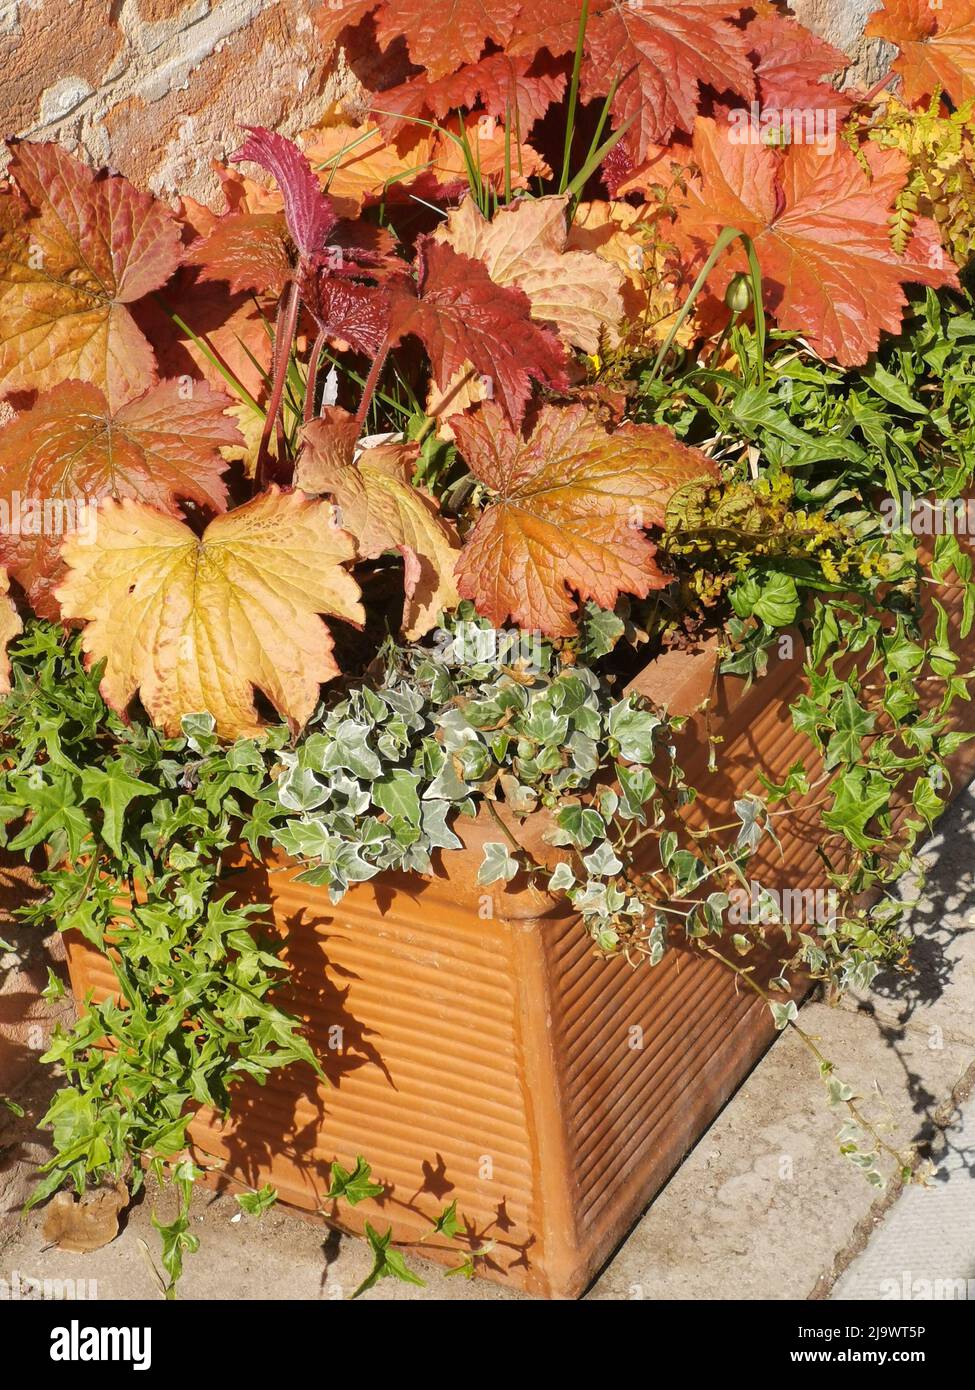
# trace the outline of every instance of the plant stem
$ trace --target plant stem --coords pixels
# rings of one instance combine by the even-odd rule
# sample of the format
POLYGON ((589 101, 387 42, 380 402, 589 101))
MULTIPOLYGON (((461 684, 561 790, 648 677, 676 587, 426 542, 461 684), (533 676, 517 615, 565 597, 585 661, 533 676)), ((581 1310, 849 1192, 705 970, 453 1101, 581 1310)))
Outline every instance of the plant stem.
POLYGON ((313 345, 309 359, 306 382, 303 412, 303 419, 306 424, 316 417, 315 403, 319 366, 326 339, 326 334, 323 328, 317 336, 313 345))
POLYGON ((391 346, 388 334, 383 342, 374 359, 365 383, 356 419, 360 427, 363 425, 391 346))
MULTIPOLYGON (((270 443, 282 402, 287 376, 291 348, 294 338, 300 306, 300 296, 296 282, 292 281, 285 291, 280 302, 275 337, 272 385, 258 453, 256 468, 256 485, 258 489, 263 488, 270 480, 270 443)), ((279 467, 283 464, 283 460, 279 460, 279 467)))

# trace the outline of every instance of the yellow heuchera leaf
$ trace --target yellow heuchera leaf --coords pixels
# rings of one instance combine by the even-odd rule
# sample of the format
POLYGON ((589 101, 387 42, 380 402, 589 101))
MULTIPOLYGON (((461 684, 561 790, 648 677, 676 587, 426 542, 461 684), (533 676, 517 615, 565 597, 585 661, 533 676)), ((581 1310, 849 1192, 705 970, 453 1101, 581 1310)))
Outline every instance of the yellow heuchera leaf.
POLYGON ((597 352, 604 338, 614 342, 623 312, 623 275, 617 267, 586 249, 568 249, 567 197, 556 196, 518 201, 514 206, 499 210, 491 221, 486 220, 470 198, 452 212, 435 233, 436 239, 447 242, 458 252, 484 262, 493 281, 505 287, 514 286, 524 290, 532 304, 532 318, 554 324, 564 341, 590 354, 597 352))
MULTIPOLYGON (((453 527, 441 516, 435 498, 411 484, 417 453, 416 445, 386 444, 362 450, 353 464, 354 434, 343 428, 345 422, 327 418, 310 423, 305 432, 305 446, 298 465, 297 484, 312 493, 331 493, 340 509, 342 524, 356 537, 358 555, 369 560, 395 549, 403 556, 405 568, 404 632, 411 641, 423 636, 436 625, 443 610, 451 610, 460 602, 453 571, 460 551, 460 541, 453 527)), ((345 414, 332 408, 331 417, 345 414)))
MULTIPOLYGON (((665 250, 655 237, 653 223, 660 211, 650 203, 637 208, 623 201, 595 201, 579 205, 568 239, 569 247, 592 253, 619 268, 625 278, 622 290, 625 320, 622 336, 629 343, 662 343, 670 331, 680 307, 678 292, 669 278, 665 250)), ((679 330, 677 341, 684 347, 696 337, 693 316, 679 330)))
POLYGON ((9 579, 6 571, 0 568, 0 694, 8 692, 10 688, 10 662, 7 653, 8 644, 22 631, 22 622, 9 596, 9 579))
POLYGON ((297 730, 315 710, 320 684, 338 675, 329 630, 317 614, 329 613, 358 625, 365 621, 357 583, 341 565, 355 556, 351 537, 337 525, 332 506, 272 487, 247 505, 213 519, 200 539, 184 524, 144 504, 127 499, 102 505, 94 544, 69 536, 62 553, 70 573, 56 591, 64 617, 87 621, 82 643, 91 662, 107 659, 101 694, 112 707, 124 711, 137 690, 150 716, 170 734, 178 733, 183 715, 209 712, 224 739, 254 733, 262 726, 253 699, 255 686, 297 730))

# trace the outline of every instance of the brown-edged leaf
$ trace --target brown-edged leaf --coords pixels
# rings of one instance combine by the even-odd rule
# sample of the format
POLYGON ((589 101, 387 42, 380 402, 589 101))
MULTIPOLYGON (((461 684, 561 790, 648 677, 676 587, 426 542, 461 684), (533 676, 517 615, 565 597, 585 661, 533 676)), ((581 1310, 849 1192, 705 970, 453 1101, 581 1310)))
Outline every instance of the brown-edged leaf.
POLYGON ((406 598, 402 626, 410 641, 422 637, 436 625, 444 609, 451 610, 460 601, 453 572, 461 546, 454 527, 442 517, 434 497, 411 484, 418 451, 416 445, 388 444, 363 449, 353 463, 356 425, 353 417, 333 408, 325 417, 308 425, 296 477, 298 486, 311 493, 331 493, 340 510, 341 524, 355 536, 359 557, 373 560, 388 551, 398 550, 404 557, 406 598))
POLYGON ((528 439, 512 429, 495 404, 486 402, 473 416, 461 416, 452 421, 458 448, 470 469, 495 495, 468 538, 457 569, 458 590, 499 628, 509 617, 522 627, 556 637, 575 634, 574 596, 612 609, 622 592, 642 596, 668 582, 654 561, 655 548, 644 534, 644 527, 663 525, 666 505, 674 490, 695 478, 718 476, 714 465, 704 454, 683 445, 664 427, 628 424, 611 433, 583 406, 544 406, 528 439))
POLYGON ((9 170, 30 208, 26 212, 13 195, 3 195, 0 216, 0 394, 16 389, 49 387, 68 379, 85 379, 101 387, 114 407, 145 390, 157 378, 153 351, 125 307, 163 285, 179 263, 180 250, 179 226, 167 208, 120 176, 100 176, 55 144, 15 143, 9 170))
POLYGON ((228 497, 221 475, 226 465, 218 449, 240 443, 240 434, 225 412, 230 399, 202 382, 164 381, 112 412, 98 386, 72 381, 40 396, 36 403, 0 430, 0 502, 19 523, 0 534, 0 560, 24 588, 39 616, 57 619, 59 612, 52 590, 64 572, 59 551, 64 535, 75 523, 86 535, 98 526, 97 508, 86 505, 108 498, 132 497, 179 516, 179 499, 222 511, 228 497))
POLYGON ((315 710, 320 684, 338 675, 329 630, 318 614, 328 613, 360 626, 364 620, 357 583, 342 565, 354 557, 353 539, 336 525, 332 505, 271 488, 243 507, 213 519, 200 539, 184 524, 136 501, 108 502, 100 510, 96 541, 88 546, 69 536, 62 551, 69 573, 56 592, 64 617, 84 620, 83 645, 90 662, 107 660, 100 691, 111 707, 124 711, 137 690, 150 716, 170 734, 177 735, 183 715, 209 712, 222 738, 256 733, 261 727, 252 692, 256 686, 297 731, 315 710))

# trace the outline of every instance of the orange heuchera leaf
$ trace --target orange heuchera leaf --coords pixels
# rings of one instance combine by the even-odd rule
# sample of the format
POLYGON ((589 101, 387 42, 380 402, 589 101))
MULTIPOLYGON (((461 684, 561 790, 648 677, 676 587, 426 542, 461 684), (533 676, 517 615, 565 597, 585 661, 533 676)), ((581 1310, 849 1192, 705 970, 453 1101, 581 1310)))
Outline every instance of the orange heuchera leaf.
POLYGON ((720 92, 732 90, 750 101, 755 94, 755 79, 742 30, 727 22, 737 17, 745 6, 737 0, 644 0, 638 5, 629 0, 606 0, 591 17, 586 34, 586 60, 582 72, 582 93, 586 99, 605 96, 614 78, 622 78, 612 105, 615 127, 634 119, 625 140, 635 162, 642 161, 650 145, 668 141, 675 129, 691 130, 698 110, 700 85, 708 84, 720 92))
POLYGON ((218 450, 242 440, 232 420, 224 414, 230 399, 201 382, 164 381, 113 413, 100 389, 88 383, 69 382, 41 396, 33 406, 0 431, 0 506, 8 506, 11 523, 0 537, 0 558, 27 593, 38 615, 54 619, 60 615, 52 590, 64 571, 59 551, 65 531, 75 526, 87 533, 97 530, 97 510, 87 507, 109 497, 132 497, 179 516, 177 498, 222 511, 228 497, 221 475, 226 465, 218 450))
POLYGON ((431 79, 436 80, 454 72, 463 65, 477 62, 488 39, 503 48, 510 38, 523 0, 442 0, 433 6, 426 0, 386 0, 377 17, 377 31, 380 42, 384 47, 401 35, 405 35, 410 57, 415 64, 426 69, 431 79))
POLYGON ((576 633, 573 595, 611 609, 623 592, 641 596, 668 583, 654 561, 655 548, 644 534, 644 527, 663 524, 666 504, 675 490, 696 477, 718 477, 714 464, 701 452, 681 445, 668 430, 656 426, 626 425, 611 434, 584 406, 543 406, 529 439, 512 430, 495 404, 487 402, 475 415, 459 417, 452 422, 459 450, 473 473, 496 495, 468 538, 457 569, 460 596, 473 600, 479 611, 500 627, 509 617, 522 627, 556 637, 576 633))
POLYGON ((398 550, 404 557, 406 598, 402 626, 410 641, 422 637, 436 625, 443 611, 455 608, 459 600, 453 571, 461 546, 454 527, 441 516, 435 498, 411 484, 418 451, 415 445, 387 444, 361 450, 354 463, 355 421, 344 412, 333 409, 305 428, 305 445, 298 465, 297 482, 306 492, 331 493, 339 507, 342 525, 356 538, 359 557, 373 560, 388 551, 398 550))
POLYGON ((400 129, 405 118, 421 116, 443 117, 452 111, 479 107, 490 116, 505 118, 510 111, 512 124, 524 133, 545 114, 549 107, 561 98, 568 81, 563 71, 539 69, 532 57, 512 57, 504 53, 496 53, 435 82, 424 82, 418 78, 385 90, 377 98, 377 121, 387 137, 400 129))
POLYGON ((15 607, 9 596, 9 580, 6 572, 0 568, 0 694, 7 693, 11 687, 10 677, 11 667, 7 651, 9 643, 22 631, 23 625, 15 607))
POLYGON ((837 48, 818 37, 798 22, 777 14, 753 20, 745 30, 746 46, 755 57, 760 99, 764 108, 779 111, 801 109, 815 112, 826 110, 848 112, 853 104, 853 97, 830 86, 825 80, 829 74, 840 72, 850 64, 850 58, 837 48))
POLYGON ((435 135, 424 128, 407 127, 389 141, 371 122, 357 125, 341 123, 320 129, 304 131, 302 136, 304 153, 343 217, 356 217, 366 203, 383 199, 390 202, 408 201, 410 189, 429 199, 437 194, 438 182, 432 170, 435 152, 435 135))
POLYGON ((883 0, 883 8, 870 16, 865 32, 870 37, 884 39, 900 47, 901 52, 892 67, 902 77, 906 99, 911 103, 931 96, 937 88, 943 89, 957 106, 975 99, 975 0, 943 0, 939 5, 927 0, 883 0))
POLYGON ((411 333, 421 338, 429 355, 436 384, 443 389, 455 372, 469 363, 491 382, 491 388, 513 421, 520 422, 529 398, 532 379, 555 387, 566 386, 563 348, 553 332, 531 321, 531 302, 523 290, 496 285, 482 262, 457 253, 451 247, 426 236, 419 239, 417 259, 420 266, 419 298, 401 294, 394 305, 391 332, 393 341, 411 333))
POLYGON ((206 238, 194 243, 184 257, 185 264, 201 267, 200 280, 225 280, 233 293, 249 291, 279 295, 291 278, 292 267, 287 248, 287 228, 283 213, 269 212, 262 213, 232 212, 219 221, 206 238))
POLYGON ((445 242, 459 253, 483 261, 492 280, 499 285, 519 287, 529 296, 534 320, 553 323, 564 341, 589 353, 596 353, 603 339, 614 340, 623 311, 621 292, 623 277, 616 268, 583 250, 568 250, 567 197, 553 197, 519 200, 513 207, 499 210, 489 222, 469 198, 435 232, 435 240, 445 242))
POLYGON ((163 285, 177 266, 180 255, 179 225, 166 208, 119 176, 101 177, 54 144, 15 143, 9 170, 32 211, 18 217, 12 197, 4 197, 0 229, 0 392, 53 386, 66 379, 81 378, 100 386, 114 407, 142 392, 157 379, 153 351, 125 307, 163 285))
POLYGON ((326 612, 360 625, 364 620, 357 583, 341 565, 355 555, 351 538, 336 525, 332 506, 272 488, 247 505, 213 519, 200 539, 185 524, 131 499, 107 503, 100 509, 97 537, 93 545, 70 536, 62 549, 69 573, 56 592, 65 618, 84 619, 83 646, 91 663, 107 659, 100 692, 111 707, 124 711, 138 689, 147 712, 168 734, 178 733, 183 715, 209 712, 221 737, 229 739, 257 732, 261 726, 252 694, 256 686, 297 731, 315 710, 320 684, 338 675, 330 633, 318 614, 326 612))
MULTIPOLYGON (((618 267, 623 276, 623 334, 627 343, 663 343, 680 308, 680 296, 674 283, 665 248, 670 229, 665 223, 658 235, 656 223, 660 216, 659 208, 648 202, 637 208, 625 201, 595 201, 578 205, 569 236, 569 246, 588 251, 618 267)), ((693 314, 679 330, 677 340, 681 346, 689 346, 696 334, 693 314)))
MULTIPOLYGON (((706 257, 723 228, 734 227, 752 237, 761 266, 767 300, 781 327, 804 336, 818 353, 848 367, 863 364, 879 344, 881 330, 897 332, 906 300, 903 283, 916 282, 938 287, 957 283, 955 273, 941 247, 935 225, 927 219, 918 219, 915 234, 905 256, 896 255, 890 241, 889 218, 894 199, 905 183, 906 161, 897 150, 865 149, 873 177, 868 177, 849 148, 840 141, 831 152, 812 145, 792 145, 783 155, 759 144, 735 143, 733 130, 701 118, 695 133, 694 159, 700 173, 674 201, 678 212, 673 235, 697 263, 706 257)), ((745 263, 737 250, 719 265, 711 283, 722 294, 732 273, 745 263)))

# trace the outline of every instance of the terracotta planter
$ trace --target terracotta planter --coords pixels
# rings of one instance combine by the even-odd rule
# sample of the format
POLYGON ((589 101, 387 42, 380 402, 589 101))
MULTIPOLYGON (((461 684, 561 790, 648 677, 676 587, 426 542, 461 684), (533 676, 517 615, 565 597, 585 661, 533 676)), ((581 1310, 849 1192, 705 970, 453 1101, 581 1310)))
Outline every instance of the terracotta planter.
MULTIPOLYGON (((653 970, 597 959, 577 919, 524 891, 487 895, 474 883, 480 841, 497 837, 497 826, 466 823, 471 852, 445 855, 442 876, 429 882, 389 874, 355 887, 336 908, 323 890, 293 881, 297 869, 249 866, 230 881, 255 900, 271 901, 292 971, 295 1007, 309 1020, 310 1036, 332 1084, 319 1088, 302 1068, 277 1074, 266 1088, 243 1086, 228 1125, 202 1112, 191 1127, 195 1143, 256 1186, 271 1180, 284 1201, 308 1210, 327 1209, 328 1166, 335 1157, 348 1167, 361 1152, 387 1187, 384 1199, 341 1211, 344 1223, 393 1225, 397 1239, 416 1240, 430 1229, 430 1217, 455 1198, 477 1241, 497 1241, 480 1273, 535 1293, 558 1297, 578 1296, 774 1036, 769 1010, 712 959, 674 950, 653 970)), ((720 739, 719 774, 706 773, 706 739, 693 719, 684 738, 684 767, 702 794, 692 813, 699 822, 728 823, 732 800, 760 787, 759 772, 780 778, 810 747, 793 729, 788 706, 801 689, 801 657, 773 662, 767 676, 749 689, 733 677, 718 680, 710 733, 720 739)), ((808 890, 825 886, 815 815, 783 820, 781 856, 770 844, 756 856, 754 876, 767 886, 808 890)), ((713 652, 694 655, 670 655, 652 664, 633 685, 675 713, 692 713, 713 685, 713 652)), ((69 953, 75 995, 109 992, 114 981, 106 960, 83 942, 73 941, 69 953)), ((966 744, 957 763, 961 778, 975 766, 975 750, 966 744)), ((423 1253, 456 1264, 457 1249, 438 1251, 431 1240, 423 1253)))

